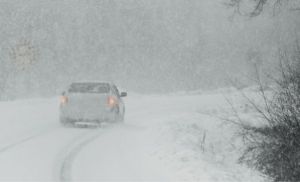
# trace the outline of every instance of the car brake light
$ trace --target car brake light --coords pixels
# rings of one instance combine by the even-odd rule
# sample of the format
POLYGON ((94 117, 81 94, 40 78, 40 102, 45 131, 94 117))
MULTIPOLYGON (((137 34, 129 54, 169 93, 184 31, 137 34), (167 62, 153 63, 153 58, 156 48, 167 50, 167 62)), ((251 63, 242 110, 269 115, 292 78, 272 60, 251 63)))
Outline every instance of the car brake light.
POLYGON ((107 104, 109 107, 113 107, 117 105, 117 101, 115 97, 111 96, 109 96, 107 100, 107 104))
POLYGON ((60 101, 60 103, 64 105, 65 104, 68 102, 68 97, 64 96, 61 96, 60 101))

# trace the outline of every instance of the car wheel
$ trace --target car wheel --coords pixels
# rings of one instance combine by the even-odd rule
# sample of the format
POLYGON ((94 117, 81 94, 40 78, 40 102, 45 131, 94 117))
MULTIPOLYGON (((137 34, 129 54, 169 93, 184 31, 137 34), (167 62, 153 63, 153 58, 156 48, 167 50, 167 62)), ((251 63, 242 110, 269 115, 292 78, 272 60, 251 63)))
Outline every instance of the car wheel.
POLYGON ((124 114, 120 116, 119 122, 122 122, 123 124, 124 120, 124 114))
POLYGON ((119 107, 116 107, 115 110, 114 118, 114 122, 118 123, 123 122, 123 118, 124 119, 122 115, 120 113, 119 107))
POLYGON ((66 118, 60 117, 60 124, 64 127, 70 127, 71 125, 71 124, 66 118))
POLYGON ((123 107, 122 122, 124 122, 125 116, 125 107, 123 107))

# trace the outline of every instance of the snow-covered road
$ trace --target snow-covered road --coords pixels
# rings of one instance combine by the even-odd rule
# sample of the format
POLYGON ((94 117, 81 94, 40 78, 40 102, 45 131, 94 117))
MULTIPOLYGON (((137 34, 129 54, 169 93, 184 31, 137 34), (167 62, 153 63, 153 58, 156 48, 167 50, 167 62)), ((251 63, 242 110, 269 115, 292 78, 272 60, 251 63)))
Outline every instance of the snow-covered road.
POLYGON ((47 181, 84 181, 88 180, 105 181, 113 180, 118 181, 179 181, 183 180, 210 181, 256 181, 262 179, 255 172, 236 163, 237 155, 236 149, 240 142, 233 139, 234 127, 222 124, 222 121, 210 116, 225 112, 228 107, 223 95, 215 93, 216 94, 193 94, 153 95, 149 96, 137 95, 132 95, 125 99, 126 109, 125 124, 106 125, 101 128, 64 128, 59 125, 58 118, 58 98, 25 100, 10 102, 0 102, 1 121, 0 140, 0 181, 16 180, 47 181))

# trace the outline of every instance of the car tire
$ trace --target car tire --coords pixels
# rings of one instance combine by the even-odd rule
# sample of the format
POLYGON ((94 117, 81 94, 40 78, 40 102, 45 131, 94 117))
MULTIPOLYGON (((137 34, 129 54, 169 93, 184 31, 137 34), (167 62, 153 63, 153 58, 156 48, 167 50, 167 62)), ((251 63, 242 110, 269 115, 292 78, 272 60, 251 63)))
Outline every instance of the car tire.
POLYGON ((124 123, 125 115, 125 108, 123 106, 123 111, 121 116, 120 114, 120 122, 124 123))
POLYGON ((70 126, 70 122, 68 122, 68 120, 66 118, 60 117, 60 124, 64 127, 69 127, 70 126))
POLYGON ((124 115, 125 114, 121 115, 119 121, 120 123, 124 123, 124 115))
POLYGON ((122 123, 124 119, 123 115, 120 114, 120 112, 119 107, 117 107, 115 108, 114 121, 116 123, 122 123))

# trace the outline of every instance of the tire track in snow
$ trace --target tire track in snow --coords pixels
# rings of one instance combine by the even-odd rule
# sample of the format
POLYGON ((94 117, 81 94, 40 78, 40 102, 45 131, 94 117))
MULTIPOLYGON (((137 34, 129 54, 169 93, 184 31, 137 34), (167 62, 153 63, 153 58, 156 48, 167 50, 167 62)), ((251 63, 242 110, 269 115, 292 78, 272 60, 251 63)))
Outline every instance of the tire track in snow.
POLYGON ((93 141, 102 134, 103 134, 103 127, 102 127, 91 132, 91 129, 76 137, 63 149, 62 154, 59 161, 59 166, 58 171, 56 172, 56 176, 58 172, 58 177, 59 181, 63 182, 66 181, 72 181, 71 177, 71 172, 72 164, 78 153, 87 145, 93 141))

